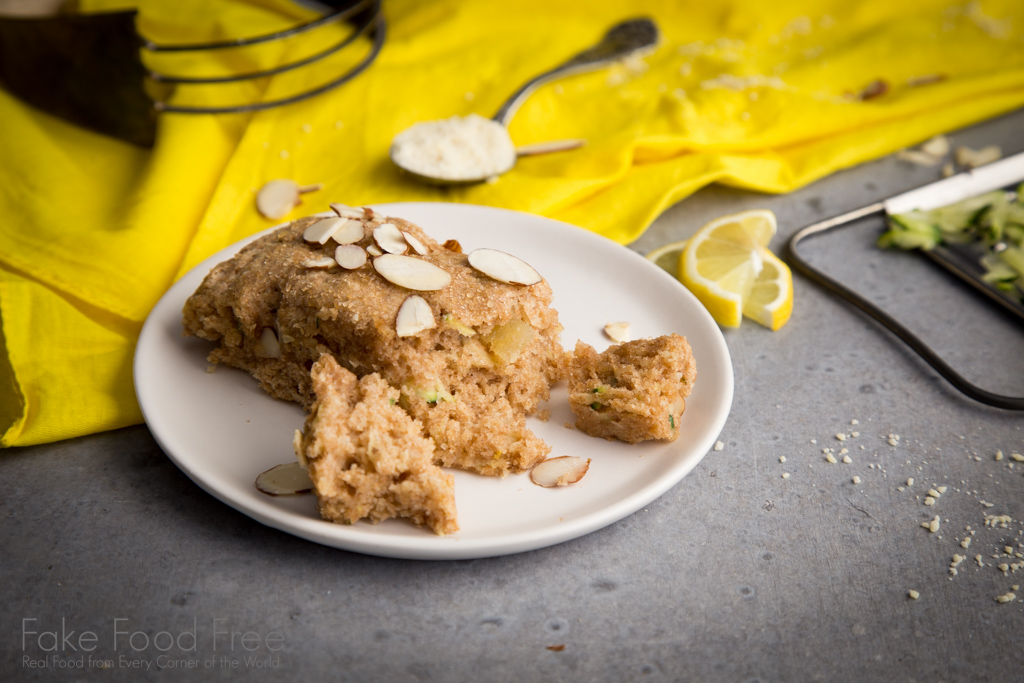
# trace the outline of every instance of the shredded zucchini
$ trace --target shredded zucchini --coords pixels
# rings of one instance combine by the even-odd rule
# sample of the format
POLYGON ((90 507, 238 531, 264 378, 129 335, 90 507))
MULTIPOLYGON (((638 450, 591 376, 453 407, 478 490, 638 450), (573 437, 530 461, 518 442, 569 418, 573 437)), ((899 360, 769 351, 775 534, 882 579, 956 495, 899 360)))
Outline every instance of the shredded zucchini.
POLYGON ((929 250, 942 243, 957 244, 980 243, 987 251, 981 262, 986 271, 983 279, 1003 291, 1014 292, 1024 301, 1024 182, 1013 193, 999 190, 963 200, 950 205, 927 211, 914 211, 888 216, 888 230, 877 240, 881 248, 920 249, 929 250))

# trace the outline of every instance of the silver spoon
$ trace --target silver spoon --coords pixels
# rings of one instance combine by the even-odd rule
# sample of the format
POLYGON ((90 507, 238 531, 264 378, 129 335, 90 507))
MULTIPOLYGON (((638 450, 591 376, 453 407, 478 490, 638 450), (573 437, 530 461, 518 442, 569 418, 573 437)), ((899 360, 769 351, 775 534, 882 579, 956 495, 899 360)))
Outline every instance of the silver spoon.
MULTIPOLYGON (((491 120, 506 129, 513 116, 524 101, 543 84, 562 76, 594 70, 635 53, 652 47, 658 42, 659 32, 655 23, 647 17, 625 21, 613 26, 597 44, 577 54, 565 62, 532 78, 520 87, 499 109, 491 120)), ((430 175, 403 162, 396 150, 397 145, 393 143, 390 152, 392 162, 416 179, 435 185, 464 185, 486 181, 491 177, 505 173, 513 168, 518 157, 575 149, 586 143, 582 140, 561 140, 534 144, 518 148, 498 170, 478 176, 452 178, 430 175)), ((399 140, 404 133, 394 139, 399 140)), ((507 133, 499 132, 507 137, 507 133)))

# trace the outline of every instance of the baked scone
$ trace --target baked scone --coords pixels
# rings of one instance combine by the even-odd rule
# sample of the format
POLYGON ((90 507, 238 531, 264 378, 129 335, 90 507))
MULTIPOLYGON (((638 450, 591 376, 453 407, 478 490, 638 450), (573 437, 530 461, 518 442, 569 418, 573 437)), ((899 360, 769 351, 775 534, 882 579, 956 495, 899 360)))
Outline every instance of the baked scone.
POLYGON ((569 401, 576 418, 575 426, 589 435, 633 443, 651 439, 673 441, 679 436, 679 420, 685 409, 685 398, 690 394, 696 380, 696 364, 686 338, 675 334, 649 339, 639 339, 612 346, 600 354, 588 345, 579 341, 569 362, 569 401))
POLYGON ((422 426, 397 405, 400 393, 374 372, 360 379, 337 363, 331 355, 325 354, 313 366, 311 377, 316 398, 305 421, 304 430, 296 433, 294 444, 296 456, 306 467, 314 487, 321 516, 330 521, 346 523, 367 519, 375 523, 393 517, 406 518, 441 535, 457 531, 453 476, 433 463, 434 442, 422 435, 422 426))
POLYGON ((546 280, 528 286, 502 283, 475 270, 457 247, 445 248, 408 221, 375 215, 371 210, 355 210, 364 233, 353 244, 375 250, 374 230, 388 222, 411 237, 408 257, 435 265, 450 275, 450 283, 434 291, 416 291, 390 282, 378 273, 379 257, 349 271, 337 265, 320 267, 338 246, 329 238, 324 244, 304 239, 303 232, 319 218, 299 219, 243 248, 235 257, 215 267, 183 307, 184 332, 217 343, 208 360, 249 371, 271 396, 311 406, 315 398, 309 370, 324 352, 359 377, 375 372, 401 392, 400 403, 435 442, 436 463, 499 476, 528 469, 548 455, 549 447, 529 430, 524 419, 549 397, 549 385, 565 376, 565 353, 558 342, 562 330, 546 280), (411 296, 422 297, 435 324, 410 336, 399 336, 396 326, 399 310, 411 296))

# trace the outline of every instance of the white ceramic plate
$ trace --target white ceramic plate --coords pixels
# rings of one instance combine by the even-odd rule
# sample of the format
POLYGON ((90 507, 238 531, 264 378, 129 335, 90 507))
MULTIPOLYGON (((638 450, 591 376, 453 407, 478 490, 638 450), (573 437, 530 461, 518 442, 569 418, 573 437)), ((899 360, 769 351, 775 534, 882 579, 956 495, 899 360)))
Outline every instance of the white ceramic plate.
POLYGON ((500 479, 454 471, 460 532, 442 538, 402 520, 339 526, 319 519, 313 495, 270 497, 255 489, 254 480, 261 471, 294 459, 291 444, 294 429, 301 428, 305 414, 299 406, 269 398, 248 374, 225 367, 207 373, 208 342, 182 336, 181 313, 185 301, 215 264, 231 257, 251 238, 215 254, 179 280, 156 305, 143 327, 135 356, 135 389, 149 428, 165 452, 196 483, 223 502, 269 526, 315 542, 372 555, 424 559, 478 558, 526 551, 573 539, 618 521, 657 498, 683 478, 712 447, 727 418, 733 395, 733 374, 728 349, 719 328, 701 304, 670 275, 627 248, 582 229, 534 215, 486 207, 438 203, 403 203, 374 206, 375 210, 416 222, 437 240, 458 239, 465 250, 487 246, 514 253, 533 265, 551 284, 564 331, 561 342, 570 349, 579 338, 601 351, 610 344, 602 332, 606 322, 629 321, 633 339, 677 332, 688 337, 697 362, 698 378, 679 426, 682 435, 673 443, 648 442, 632 445, 592 438, 563 426, 574 421, 567 402, 564 382, 553 389, 548 422, 530 418, 530 427, 553 448, 551 456, 575 455, 593 458, 589 471, 578 484, 550 490, 533 485, 527 473, 500 479))

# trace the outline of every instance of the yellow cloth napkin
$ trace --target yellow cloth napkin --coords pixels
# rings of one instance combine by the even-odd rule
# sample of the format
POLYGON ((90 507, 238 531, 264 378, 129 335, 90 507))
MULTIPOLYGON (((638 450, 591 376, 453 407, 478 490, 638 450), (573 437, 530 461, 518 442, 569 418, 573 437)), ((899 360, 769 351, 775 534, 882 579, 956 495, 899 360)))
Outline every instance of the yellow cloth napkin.
MULTIPOLYGON (((174 279, 215 251, 272 224, 254 211, 255 191, 273 177, 322 184, 291 217, 324 210, 329 200, 357 204, 407 200, 455 201, 507 207, 563 219, 628 244, 667 207, 712 181, 765 192, 787 192, 835 171, 1024 104, 1024 5, 1017 0, 990 0, 951 5, 948 1, 733 0, 725 2, 590 2, 519 0, 513 2, 387 0, 388 42, 372 68, 341 88, 306 102, 253 115, 161 117, 156 148, 143 151, 41 114, 0 90, 0 309, 4 352, 0 356, 0 445, 42 443, 141 422, 131 377, 134 342, 147 313, 174 279), (424 187, 400 175, 387 159, 390 138, 414 122, 475 112, 489 117, 519 84, 595 42, 615 22, 642 14, 656 19, 664 36, 656 50, 639 59, 544 86, 527 101, 509 126, 516 144, 572 137, 587 138, 585 149, 523 160, 497 183, 457 189, 424 187), (869 100, 858 97, 870 86, 885 92, 869 100)), ((80 3, 88 12, 138 5, 141 31, 158 41, 196 41, 268 32, 310 16, 284 0, 186 0, 178 2, 94 0, 80 3)), ((203 103, 276 97, 324 82, 367 51, 366 40, 325 63, 255 84, 180 90, 176 100, 203 103)), ((178 71, 197 74, 245 71, 292 60, 342 35, 339 28, 238 54, 208 53, 168 62, 178 71)))

